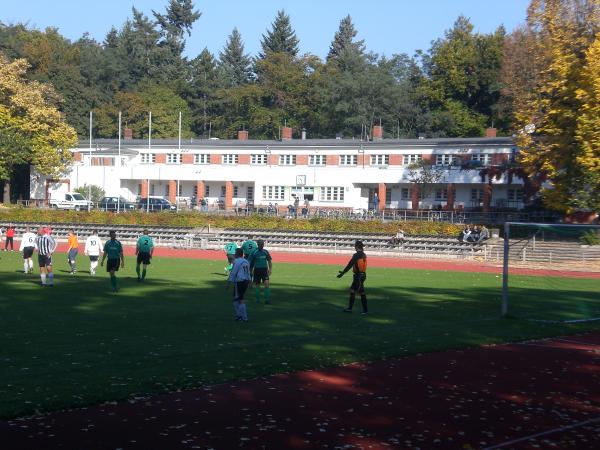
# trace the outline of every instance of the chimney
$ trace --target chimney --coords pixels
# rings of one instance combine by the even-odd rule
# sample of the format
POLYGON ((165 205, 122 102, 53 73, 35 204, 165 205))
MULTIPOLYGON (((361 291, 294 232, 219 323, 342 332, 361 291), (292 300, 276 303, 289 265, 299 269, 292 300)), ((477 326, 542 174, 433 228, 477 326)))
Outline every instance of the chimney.
POLYGON ((306 132, 306 128, 302 128, 301 137, 302 140, 306 140, 307 135, 306 132))
POLYGON ((292 138, 292 128, 286 126, 282 128, 281 133, 281 139, 284 140, 291 140, 292 138))
POLYGON ((243 141, 249 140, 248 139, 249 134, 247 130, 239 130, 238 133, 238 140, 243 141))
POLYGON ((493 138, 497 137, 497 129, 495 128, 487 128, 486 131, 485 136, 488 138, 493 138))
POLYGON ((132 140, 133 138, 133 131, 131 128, 125 127, 124 130, 124 139, 127 140, 132 140))
POLYGON ((374 125, 372 129, 372 139, 375 140, 382 140, 383 138, 383 127, 380 125, 374 125))

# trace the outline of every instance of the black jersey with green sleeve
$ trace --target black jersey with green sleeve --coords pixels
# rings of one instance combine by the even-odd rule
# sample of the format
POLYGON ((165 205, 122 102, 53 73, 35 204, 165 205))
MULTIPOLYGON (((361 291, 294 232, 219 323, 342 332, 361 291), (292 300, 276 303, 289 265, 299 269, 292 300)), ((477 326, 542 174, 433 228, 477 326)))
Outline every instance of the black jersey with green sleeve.
POLYGON ((249 262, 252 269, 261 269, 268 268, 269 264, 272 260, 270 253, 264 249, 258 249, 253 252, 249 258, 249 262))

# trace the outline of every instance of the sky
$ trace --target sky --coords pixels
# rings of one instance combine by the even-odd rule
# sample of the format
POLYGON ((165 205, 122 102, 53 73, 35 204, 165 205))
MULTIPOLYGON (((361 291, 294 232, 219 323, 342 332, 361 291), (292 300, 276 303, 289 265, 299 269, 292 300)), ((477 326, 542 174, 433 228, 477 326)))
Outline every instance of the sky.
MULTIPOLYGON (((502 24, 509 32, 524 21, 529 0, 381 0, 374 2, 351 0, 195 0, 194 4, 202 14, 187 40, 185 55, 193 59, 205 48, 218 56, 233 28, 237 27, 243 37, 246 52, 253 56, 260 50, 260 38, 269 29, 278 10, 283 9, 290 15, 292 25, 300 41, 300 53, 311 53, 324 58, 341 19, 350 13, 358 33, 357 39, 364 39, 368 50, 386 56, 401 53, 412 55, 417 49, 428 50, 432 41, 443 36, 445 30, 451 28, 457 17, 462 14, 470 19, 476 32, 489 33, 502 24)), ((63 36, 75 41, 86 32, 101 43, 112 26, 119 28, 130 17, 133 6, 150 16, 154 10, 163 14, 169 0, 0 0, 0 23, 25 23, 34 28, 43 29, 49 26, 57 27, 63 36)))

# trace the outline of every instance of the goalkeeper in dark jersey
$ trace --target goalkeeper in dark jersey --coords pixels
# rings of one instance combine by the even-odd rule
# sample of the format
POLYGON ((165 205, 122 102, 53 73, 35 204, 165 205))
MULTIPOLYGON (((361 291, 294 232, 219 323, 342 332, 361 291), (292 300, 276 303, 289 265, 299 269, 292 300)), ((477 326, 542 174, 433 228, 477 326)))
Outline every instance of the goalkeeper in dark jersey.
POLYGON ((355 299, 357 291, 361 295, 362 311, 363 316, 368 313, 367 298, 365 292, 364 284, 366 280, 367 261, 367 257, 363 250, 364 247, 362 241, 358 240, 355 243, 355 248, 356 252, 343 270, 338 273, 337 277, 340 278, 351 269, 353 270, 353 281, 350 290, 349 302, 348 307, 343 311, 351 314, 355 299))
POLYGON ((269 279, 272 272, 272 259, 270 254, 264 247, 264 241, 260 238, 257 242, 257 248, 249 257, 250 268, 255 286, 255 297, 256 303, 260 303, 260 288, 261 282, 264 286, 265 304, 270 304, 270 290, 269 279))

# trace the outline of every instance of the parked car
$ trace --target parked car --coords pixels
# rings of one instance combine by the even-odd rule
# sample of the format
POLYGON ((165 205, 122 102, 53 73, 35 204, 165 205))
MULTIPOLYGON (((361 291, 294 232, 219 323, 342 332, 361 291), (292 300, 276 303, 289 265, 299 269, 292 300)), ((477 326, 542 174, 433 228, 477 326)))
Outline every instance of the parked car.
POLYGON ((136 203, 127 201, 124 197, 103 197, 101 201, 98 203, 97 208, 104 211, 131 211, 137 209, 136 203))
POLYGON ((142 210, 146 210, 154 212, 163 211, 176 211, 176 206, 171 203, 167 200, 163 198, 154 198, 142 198, 137 202, 137 207, 142 210))
POLYGON ((50 195, 49 205, 51 208, 60 209, 72 209, 77 211, 82 210, 87 210, 92 207, 92 202, 88 200, 79 193, 75 192, 55 192, 50 195))

